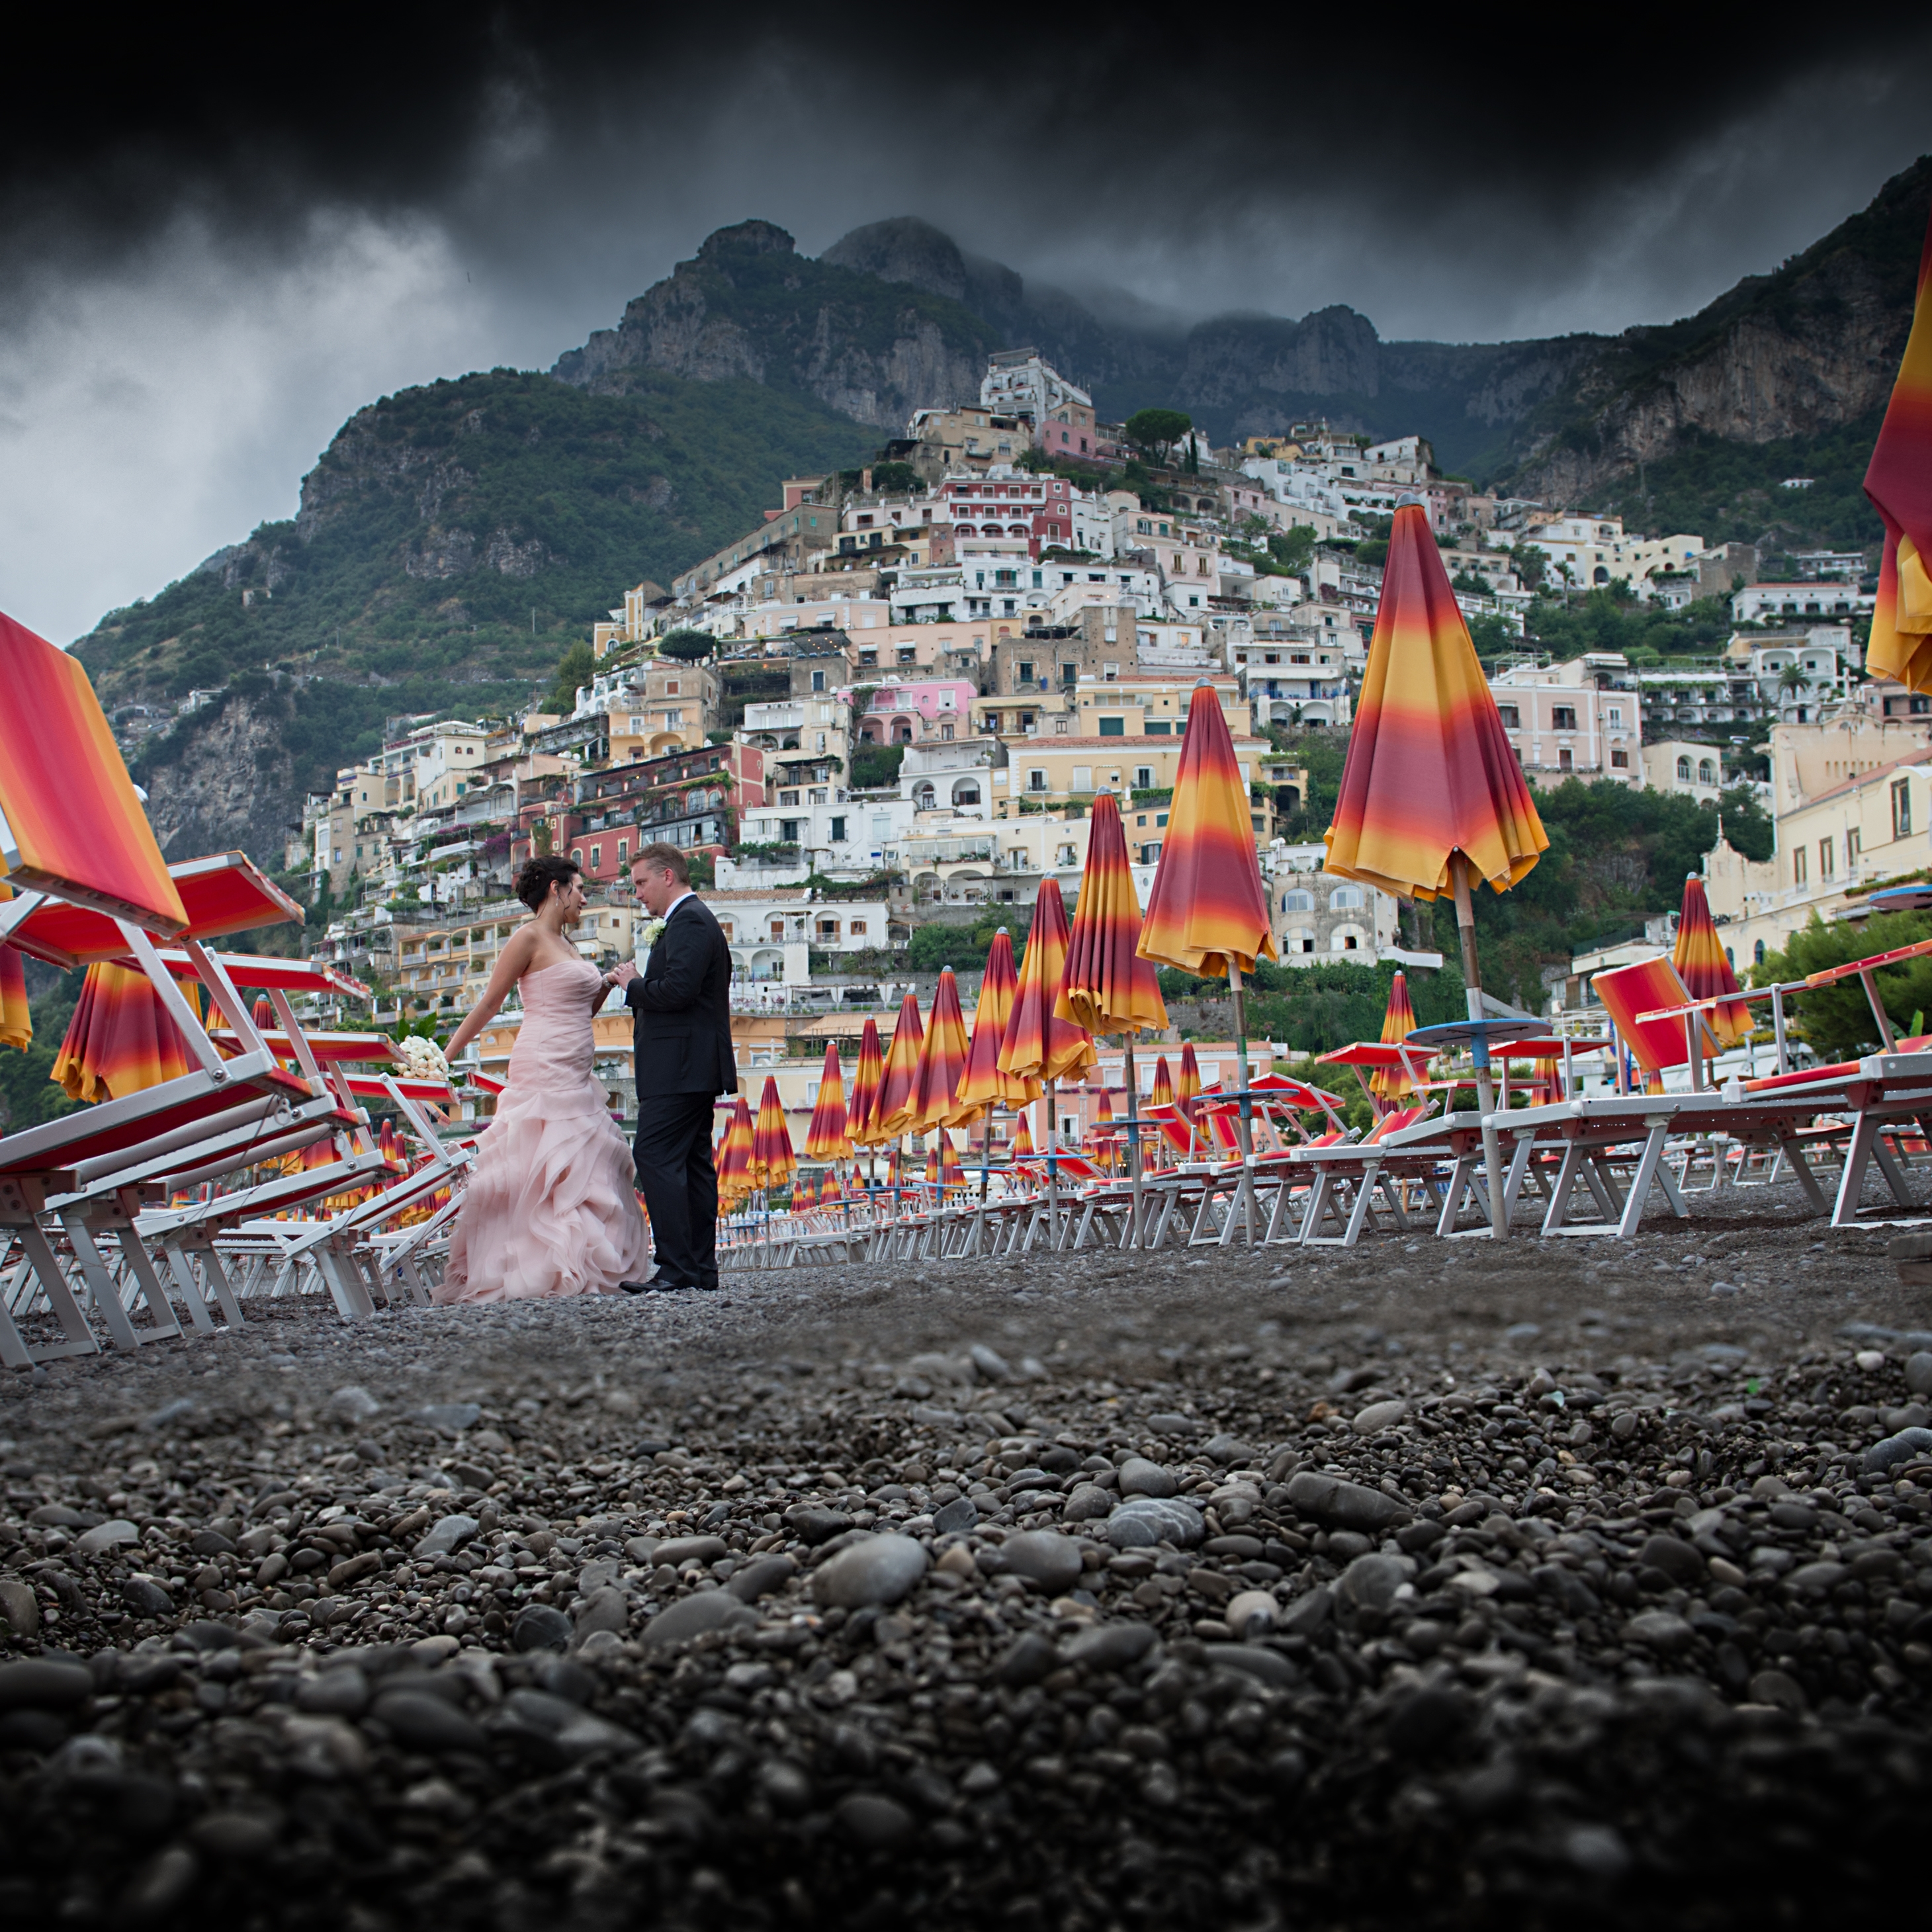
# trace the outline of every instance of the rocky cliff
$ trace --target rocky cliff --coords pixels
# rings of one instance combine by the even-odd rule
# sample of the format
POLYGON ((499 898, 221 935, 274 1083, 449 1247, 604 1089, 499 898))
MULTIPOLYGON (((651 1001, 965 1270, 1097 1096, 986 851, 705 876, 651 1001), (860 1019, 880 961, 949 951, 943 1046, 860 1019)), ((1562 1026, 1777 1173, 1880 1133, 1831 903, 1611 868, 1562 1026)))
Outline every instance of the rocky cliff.
POLYGON ((285 842, 301 825, 302 793, 284 734, 291 707, 286 696, 264 680, 253 695, 229 694, 209 708, 209 715, 191 714, 177 727, 163 755, 142 761, 140 775, 148 794, 148 815, 165 856, 172 862, 223 850, 242 849, 274 871, 280 871, 285 842))

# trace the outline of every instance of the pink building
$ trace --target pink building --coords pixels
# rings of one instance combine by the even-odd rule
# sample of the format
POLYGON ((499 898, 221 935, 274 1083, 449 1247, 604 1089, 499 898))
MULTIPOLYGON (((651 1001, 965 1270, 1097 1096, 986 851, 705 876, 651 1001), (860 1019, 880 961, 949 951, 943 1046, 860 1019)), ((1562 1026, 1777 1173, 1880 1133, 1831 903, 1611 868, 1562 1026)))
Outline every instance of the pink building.
POLYGON ((881 745, 904 744, 972 736, 971 706, 978 694, 976 686, 967 680, 947 679, 903 682, 889 679, 873 692, 868 706, 859 722, 860 742, 881 745))
POLYGON ((955 538, 1018 537, 1028 538, 1030 555, 1036 560, 1043 546, 1070 544, 1074 537, 1070 485, 1062 478, 1018 474, 1007 477, 950 477, 940 490, 944 514, 952 521, 955 538))

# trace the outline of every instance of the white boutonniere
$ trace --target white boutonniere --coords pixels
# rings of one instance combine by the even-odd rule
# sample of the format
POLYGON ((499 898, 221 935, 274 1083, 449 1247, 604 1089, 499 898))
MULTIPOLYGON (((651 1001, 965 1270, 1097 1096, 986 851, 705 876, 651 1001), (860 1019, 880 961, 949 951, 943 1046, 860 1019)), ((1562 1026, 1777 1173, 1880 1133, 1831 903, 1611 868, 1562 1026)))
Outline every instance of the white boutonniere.
POLYGON ((638 952, 646 952, 652 949, 665 928, 666 921, 661 917, 647 921, 637 929, 636 944, 638 952))

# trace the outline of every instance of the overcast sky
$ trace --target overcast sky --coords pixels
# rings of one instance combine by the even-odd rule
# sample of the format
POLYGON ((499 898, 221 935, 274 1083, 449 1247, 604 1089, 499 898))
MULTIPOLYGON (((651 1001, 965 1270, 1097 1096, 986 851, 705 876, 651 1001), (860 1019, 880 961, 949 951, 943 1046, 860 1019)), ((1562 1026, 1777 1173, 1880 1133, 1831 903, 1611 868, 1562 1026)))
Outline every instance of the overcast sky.
POLYGON ((176 18, 75 64, 53 42, 14 50, 44 82, 14 121, 0 189, 0 608, 62 643, 296 504, 298 482, 349 412, 383 392, 482 366, 548 367, 722 225, 756 215, 782 223, 814 254, 860 223, 916 213, 1028 276, 1084 292, 1118 289, 1188 320, 1234 308, 1293 316, 1336 302, 1360 309, 1385 337, 1485 340, 1674 319, 1816 239, 1932 143, 1922 90, 1932 32, 1906 9, 1808 26, 1791 47, 1776 32, 1684 40, 1681 13, 1612 15, 1595 46, 1479 21, 1426 41, 1336 25, 1275 44, 1223 20, 1166 14, 1085 37, 1028 29, 1009 60, 972 35, 913 44, 884 15, 854 52, 826 26, 794 36, 780 10, 698 20, 628 14, 622 27, 556 1, 542 9, 375 14, 274 69, 181 53, 176 18))

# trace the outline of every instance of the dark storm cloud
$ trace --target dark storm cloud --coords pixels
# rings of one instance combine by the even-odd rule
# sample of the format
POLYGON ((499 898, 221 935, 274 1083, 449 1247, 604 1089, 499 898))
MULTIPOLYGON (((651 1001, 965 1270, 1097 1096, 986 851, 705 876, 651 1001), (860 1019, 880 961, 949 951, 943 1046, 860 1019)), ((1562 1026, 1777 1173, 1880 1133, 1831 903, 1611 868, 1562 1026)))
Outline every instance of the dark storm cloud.
POLYGON ((1346 302, 1390 336, 1466 340, 1618 328, 1686 313, 1826 232, 1932 142, 1918 94, 1932 46, 1924 10, 1802 16, 1788 34, 1760 10, 1736 31, 1676 13, 1436 11, 1422 27, 1366 8, 1238 16, 1204 8, 1089 20, 1090 10, 598 9, 513 5, 342 12, 52 15, 10 26, 9 123, 0 158, 0 606, 64 638, 268 518, 292 513, 296 482, 345 416, 378 394, 480 365, 548 366, 722 225, 755 215, 782 223, 814 254, 858 224, 916 213, 975 250, 1120 311, 1190 319, 1238 308, 1288 315, 1346 302))

